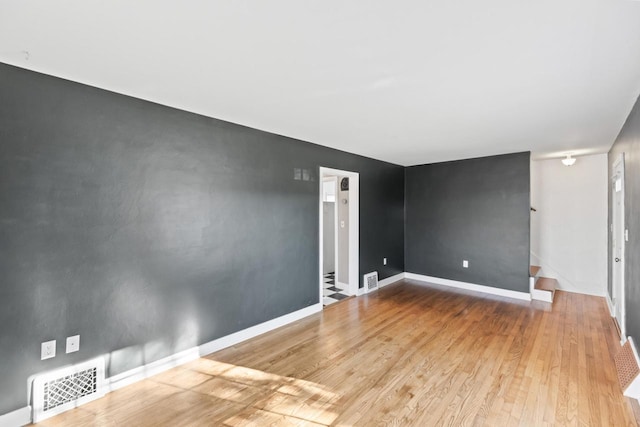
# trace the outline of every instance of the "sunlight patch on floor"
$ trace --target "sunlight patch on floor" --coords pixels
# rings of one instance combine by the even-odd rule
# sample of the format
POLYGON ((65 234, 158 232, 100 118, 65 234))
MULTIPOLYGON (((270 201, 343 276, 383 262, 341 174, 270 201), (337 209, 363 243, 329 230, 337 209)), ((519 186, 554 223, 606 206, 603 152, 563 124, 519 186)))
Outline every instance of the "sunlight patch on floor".
POLYGON ((338 417, 339 411, 336 404, 340 396, 323 385, 295 378, 283 376, 255 369, 225 363, 206 358, 202 358, 183 367, 212 375, 211 379, 197 386, 192 390, 214 397, 231 401, 239 404, 248 405, 244 410, 224 422, 227 425, 252 425, 253 421, 261 420, 267 423, 273 418, 298 424, 303 421, 319 425, 329 425, 338 417))

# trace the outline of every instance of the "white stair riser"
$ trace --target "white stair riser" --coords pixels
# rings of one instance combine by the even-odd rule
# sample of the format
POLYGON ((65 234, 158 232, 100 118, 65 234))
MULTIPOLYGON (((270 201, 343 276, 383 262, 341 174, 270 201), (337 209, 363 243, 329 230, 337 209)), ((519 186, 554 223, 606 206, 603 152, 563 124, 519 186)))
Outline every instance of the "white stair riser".
POLYGON ((533 289, 531 296, 533 300, 538 300, 548 302, 553 302, 553 292, 543 290, 533 289))

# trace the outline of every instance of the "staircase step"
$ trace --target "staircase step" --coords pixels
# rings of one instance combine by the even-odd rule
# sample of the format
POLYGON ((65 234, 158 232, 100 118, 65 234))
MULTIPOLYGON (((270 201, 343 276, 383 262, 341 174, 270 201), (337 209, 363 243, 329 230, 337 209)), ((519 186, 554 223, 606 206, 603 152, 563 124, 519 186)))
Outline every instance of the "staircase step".
POLYGON ((535 277, 539 272, 541 268, 540 266, 532 265, 530 267, 530 275, 531 277, 535 277))
POLYGON ((535 284, 535 289, 547 291, 551 292, 555 292, 555 291, 557 284, 557 280, 552 278, 543 277, 539 277, 535 284))
POLYGON ((536 280, 532 294, 532 299, 544 301, 552 303, 557 285, 557 280, 552 278, 541 277, 536 280))

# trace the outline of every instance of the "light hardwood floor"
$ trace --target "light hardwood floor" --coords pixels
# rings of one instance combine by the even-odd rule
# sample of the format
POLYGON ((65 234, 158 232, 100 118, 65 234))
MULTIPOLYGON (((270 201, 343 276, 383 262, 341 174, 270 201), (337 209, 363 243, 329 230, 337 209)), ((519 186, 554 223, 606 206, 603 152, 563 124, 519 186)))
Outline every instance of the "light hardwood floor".
POLYGON ((230 426, 306 425, 369 426, 451 426, 474 425, 503 426, 583 425, 596 426, 636 426, 630 401, 623 397, 618 385, 613 358, 619 346, 604 299, 558 291, 553 307, 545 303, 525 302, 403 281, 366 296, 345 300, 303 320, 112 393, 100 400, 40 423, 47 426, 106 425, 147 426, 217 425, 230 426))

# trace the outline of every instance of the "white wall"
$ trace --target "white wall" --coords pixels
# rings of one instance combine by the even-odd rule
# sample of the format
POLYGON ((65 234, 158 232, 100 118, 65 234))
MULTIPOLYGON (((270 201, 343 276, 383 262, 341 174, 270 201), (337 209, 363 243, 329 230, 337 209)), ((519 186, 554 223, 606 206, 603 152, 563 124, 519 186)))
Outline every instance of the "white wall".
POLYGON ((531 205, 538 210, 531 213, 531 243, 532 263, 542 266, 542 276, 557 278, 561 290, 605 296, 607 284, 607 193, 608 183, 606 154, 577 157, 576 163, 570 167, 564 166, 559 159, 533 161, 531 167, 531 205))

